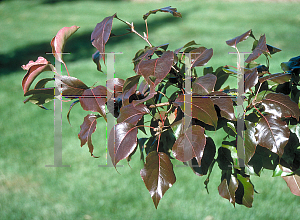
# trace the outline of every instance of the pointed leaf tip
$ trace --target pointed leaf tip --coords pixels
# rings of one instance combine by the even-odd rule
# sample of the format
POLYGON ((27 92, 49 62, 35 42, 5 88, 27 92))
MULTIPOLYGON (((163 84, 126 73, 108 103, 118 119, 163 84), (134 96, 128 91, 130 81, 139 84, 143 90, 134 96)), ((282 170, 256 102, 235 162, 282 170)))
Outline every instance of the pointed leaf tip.
POLYGON ((173 166, 169 158, 169 156, 162 152, 151 151, 146 158, 146 162, 143 169, 141 169, 140 174, 151 196, 155 206, 157 208, 158 204, 160 200, 168 189, 175 183, 176 179, 173 169, 173 166))

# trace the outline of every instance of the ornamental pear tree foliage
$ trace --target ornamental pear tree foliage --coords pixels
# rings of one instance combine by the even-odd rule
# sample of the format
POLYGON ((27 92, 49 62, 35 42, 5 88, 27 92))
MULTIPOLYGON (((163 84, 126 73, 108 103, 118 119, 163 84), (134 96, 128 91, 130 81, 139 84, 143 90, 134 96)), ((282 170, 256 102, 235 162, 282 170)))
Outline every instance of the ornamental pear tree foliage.
POLYGON ((109 113, 118 121, 108 133, 108 151, 114 167, 124 158, 129 162, 133 154, 139 154, 145 166, 140 172, 141 177, 149 191, 156 209, 160 200, 168 189, 177 181, 173 167, 173 161, 179 160, 198 176, 206 176, 204 182, 206 190, 214 165, 220 168, 220 183, 218 187, 219 195, 232 203, 252 207, 255 189, 250 177, 254 175, 259 176, 263 169, 273 170, 273 177, 281 175, 294 195, 300 196, 300 142, 299 105, 300 87, 299 83, 300 63, 300 56, 281 63, 282 73, 269 73, 269 58, 281 50, 266 43, 266 36, 255 37, 252 30, 226 41, 227 45, 236 49, 238 56, 242 57, 237 47, 239 43, 248 39, 253 40, 252 53, 236 67, 225 65, 216 68, 204 67, 213 56, 213 50, 200 46, 194 41, 187 42, 181 47, 175 50, 168 50, 169 43, 165 42, 158 46, 152 45, 148 36, 147 20, 149 16, 158 12, 166 12, 178 18, 183 16, 174 8, 169 7, 149 11, 143 16, 147 33, 138 33, 133 24, 123 20, 115 14, 105 18, 97 24, 91 35, 91 43, 97 50, 91 57, 98 71, 103 72, 102 67, 106 65, 105 46, 111 37, 122 37, 113 34, 112 24, 114 20, 124 23, 125 34, 135 34, 147 44, 144 48, 137 50, 132 60, 133 69, 132 76, 126 79, 114 78, 101 85, 89 87, 83 81, 71 76, 63 59, 64 47, 68 38, 78 30, 79 26, 63 27, 51 41, 52 52, 57 61, 64 64, 68 75, 60 75, 53 64, 41 57, 21 67, 27 72, 22 81, 22 86, 26 99, 24 103, 30 102, 44 109, 44 104, 54 99, 72 100, 67 117, 68 122, 71 109, 77 104, 90 113, 85 116, 78 135, 82 146, 87 145, 91 156, 95 157, 92 136, 96 129, 98 120, 106 120, 109 113), (215 144, 214 137, 210 137, 207 131, 217 131, 223 129, 225 135, 220 146, 215 144), (53 78, 45 78, 38 81, 33 88, 31 86, 37 77, 46 70, 55 73, 53 78), (235 80, 242 84, 244 89, 242 93, 236 88, 231 88, 225 84, 227 80, 235 80), (243 148, 244 158, 238 157, 238 132, 243 134, 243 148), (237 109, 240 105, 237 100, 239 96, 243 97, 242 116, 237 114, 237 109), (55 95, 55 87, 46 87, 50 81, 54 81, 61 95, 55 95), (264 65, 255 61, 260 56, 266 57, 264 65), (237 125, 239 119, 244 123, 240 132, 237 125), (243 73, 242 79, 237 77, 239 73, 243 73), (107 105, 110 101, 114 105, 107 105))

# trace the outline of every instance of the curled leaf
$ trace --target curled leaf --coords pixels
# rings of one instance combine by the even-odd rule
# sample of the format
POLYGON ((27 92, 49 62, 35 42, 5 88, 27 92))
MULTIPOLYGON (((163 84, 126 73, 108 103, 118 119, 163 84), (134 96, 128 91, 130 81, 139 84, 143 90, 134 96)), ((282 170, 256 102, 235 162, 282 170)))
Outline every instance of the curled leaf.
POLYGON ((234 48, 236 48, 236 45, 241 42, 245 40, 249 37, 252 32, 251 28, 250 30, 241 35, 234 38, 226 41, 226 44, 234 48))
POLYGON ((98 116, 93 114, 89 114, 84 118, 84 122, 83 123, 80 127, 81 129, 79 135, 78 133, 78 137, 81 141, 81 147, 86 143, 88 143, 89 152, 91 153, 91 156, 93 156, 93 151, 94 147, 92 143, 91 135, 95 132, 97 123, 96 119, 97 121, 98 116))
POLYGON ((63 58, 63 53, 65 44, 69 37, 76 32, 79 28, 79 27, 74 25, 74 26, 69 27, 65 27, 58 31, 58 32, 56 35, 51 41, 52 52, 54 56, 59 62, 64 63, 63 58))
POLYGON ((245 61, 246 63, 250 63, 252 61, 256 59, 263 53, 269 53, 266 43, 266 39, 265 35, 262 35, 259 40, 256 47, 255 48, 245 61))
POLYGON ((24 70, 28 70, 24 77, 22 81, 22 86, 24 93, 24 94, 29 90, 30 86, 36 77, 41 73, 45 71, 54 71, 54 66, 44 58, 43 57, 39 57, 35 62, 31 61, 26 65, 21 66, 24 70))
POLYGON ((55 82, 56 86, 61 94, 66 97, 69 98, 77 98, 77 97, 82 95, 85 90, 89 88, 80 80, 74 77, 67 76, 63 75, 55 75, 55 82))
POLYGON ((162 152, 151 151, 146 158, 146 162, 143 169, 141 169, 140 174, 151 196, 155 206, 157 208, 158 204, 160 200, 168 189, 175 183, 176 179, 173 169, 173 166, 170 160, 168 155, 162 152))
POLYGON ((155 13, 159 11, 161 12, 165 12, 170 13, 175 17, 182 17, 181 13, 177 12, 177 9, 175 8, 171 8, 171 6, 167 6, 169 7, 166 7, 158 9, 152 10, 147 13, 144 16, 143 14, 143 19, 146 20, 150 14, 157 14, 155 13))

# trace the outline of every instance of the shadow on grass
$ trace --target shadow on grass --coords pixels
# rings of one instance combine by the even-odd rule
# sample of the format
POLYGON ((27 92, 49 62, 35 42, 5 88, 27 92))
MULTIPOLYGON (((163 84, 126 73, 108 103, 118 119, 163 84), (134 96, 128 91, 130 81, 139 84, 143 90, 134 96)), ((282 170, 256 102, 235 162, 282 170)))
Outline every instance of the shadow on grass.
MULTIPOLYGON (((21 70, 21 66, 28 63, 31 60, 35 61, 39 56, 43 56, 51 62, 53 63, 54 57, 51 55, 46 55, 46 53, 52 52, 50 44, 51 39, 50 38, 48 42, 32 44, 25 47, 14 50, 7 54, 0 54, 0 63, 1 69, 0 76, 9 74, 13 72, 21 70)), ((66 63, 71 61, 73 62, 82 59, 90 58, 92 61, 92 54, 97 50, 92 45, 90 40, 91 38, 91 34, 93 30, 81 34, 75 33, 68 41, 64 50, 64 52, 71 52, 70 55, 63 57, 66 63)), ((150 21, 148 24, 151 28, 151 32, 155 30, 179 21, 179 18, 175 18, 171 16, 169 17, 161 18, 150 21)), ((121 44, 124 42, 131 40, 131 38, 137 38, 139 37, 132 33, 119 37, 113 37, 109 39, 108 44, 113 45, 121 44)), ((124 23, 124 26, 117 28, 112 27, 112 33, 117 35, 127 33, 126 29, 128 28, 124 23)), ((145 30, 145 24, 143 20, 134 23, 136 30, 145 30)))

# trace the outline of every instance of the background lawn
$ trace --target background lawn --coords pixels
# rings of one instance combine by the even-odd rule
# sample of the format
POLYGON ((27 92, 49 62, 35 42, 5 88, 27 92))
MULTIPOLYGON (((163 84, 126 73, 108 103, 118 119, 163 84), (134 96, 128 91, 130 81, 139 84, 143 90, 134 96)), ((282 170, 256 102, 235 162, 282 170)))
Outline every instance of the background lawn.
MULTIPOLYGON (((280 72, 280 63, 300 54, 300 6, 299 2, 197 1, 164 1, 154 2, 100 1, 50 2, 52 1, 0 1, 0 8, 0 115, 0 219, 207 219, 298 219, 300 212, 300 198, 293 195, 282 178, 272 178, 272 172, 264 171, 261 176, 251 178, 259 194, 254 195, 253 208, 236 205, 235 209, 228 201, 219 196, 217 188, 220 182, 220 173, 217 167, 213 170, 208 195, 203 184, 206 177, 197 177, 188 167, 174 167, 177 180, 173 187, 169 189, 156 210, 138 171, 144 166, 136 154, 128 167, 126 161, 119 162, 125 166, 117 168, 121 176, 112 167, 102 168, 97 165, 105 165, 105 124, 99 119, 97 130, 93 136, 95 155, 101 155, 100 159, 91 158, 86 145, 80 149, 80 142, 77 136, 83 118, 87 113, 78 106, 74 107, 70 116, 72 128, 65 117, 69 107, 69 103, 64 103, 63 112, 63 164, 72 166, 68 168, 50 168, 44 166, 53 164, 53 110, 45 111, 32 104, 23 104, 24 99, 21 82, 25 72, 19 67, 31 60, 36 60, 38 56, 43 56, 53 62, 54 58, 44 52, 51 52, 50 41, 62 27, 76 25, 81 27, 68 42, 65 51, 72 54, 64 56, 71 75, 80 79, 88 85, 104 85, 106 76, 98 71, 90 56, 96 51, 90 43, 90 35, 97 23, 117 12, 119 17, 135 24, 136 29, 141 32, 145 31, 142 15, 150 10, 171 5, 182 13, 183 19, 175 18, 168 14, 160 13, 149 17, 149 33, 151 44, 156 45, 170 43, 169 49, 174 50, 193 40, 205 47, 214 49, 214 55, 207 65, 216 68, 224 64, 235 65, 236 57, 227 53, 235 50, 226 45, 225 41, 252 29, 255 35, 266 34, 267 43, 283 50, 272 58, 270 73, 280 72)), ((133 75, 133 65, 128 65, 137 50, 143 48, 146 44, 134 34, 112 39, 108 43, 106 52, 123 52, 123 55, 117 55, 115 65, 116 77, 125 78, 133 75)), ((127 26, 114 19, 113 33, 123 33, 127 26)), ((240 44, 240 51, 249 53, 252 43, 251 39, 240 44)), ((51 73, 46 73, 42 76, 52 77, 51 73)), ((215 134, 217 144, 221 141, 215 134)), ((53 109, 53 101, 48 107, 53 109)), ((198 72, 202 72, 202 68, 198 68, 198 72)))

